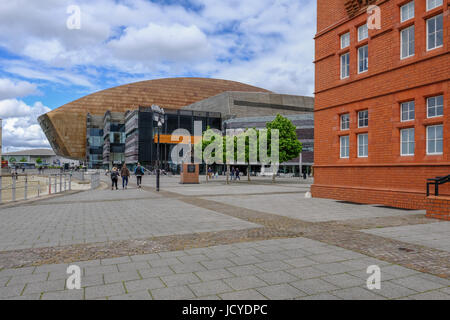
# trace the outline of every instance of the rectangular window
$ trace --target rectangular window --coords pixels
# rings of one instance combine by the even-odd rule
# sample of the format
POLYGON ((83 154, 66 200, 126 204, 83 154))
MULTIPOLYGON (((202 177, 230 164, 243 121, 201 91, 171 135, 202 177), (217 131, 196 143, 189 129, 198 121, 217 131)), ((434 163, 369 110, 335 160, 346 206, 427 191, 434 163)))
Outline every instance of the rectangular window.
POLYGON ((358 48, 358 73, 366 72, 368 69, 368 45, 365 45, 365 46, 358 48))
POLYGON ((443 125, 436 125, 434 126, 428 126, 427 129, 427 154, 442 154, 443 152, 443 125))
POLYGON ((401 141, 401 155, 404 156, 409 156, 414 155, 415 150, 415 142, 414 138, 415 130, 414 128, 409 128, 407 129, 403 129, 400 131, 401 141))
POLYGON ((358 157, 368 157, 368 134, 366 133, 364 134, 359 134, 358 137, 358 157))
POLYGON ((365 111, 359 111, 358 114, 358 128, 368 127, 368 110, 363 110, 365 111))
POLYGON ((349 66, 350 62, 349 61, 350 53, 346 53, 346 54, 341 55, 341 79, 343 79, 349 77, 349 66))
POLYGON ((415 39, 414 41, 415 33, 415 29, 414 25, 409 27, 402 30, 401 33, 401 58, 403 59, 414 55, 415 53, 415 39))
POLYGON ((342 115, 341 116, 341 130, 349 130, 350 124, 350 115, 348 114, 344 114, 342 115))
POLYGON ((349 158, 349 136, 341 136, 340 139, 340 158, 349 158))
POLYGON ((437 7, 442 5, 443 3, 443 1, 441 0, 427 0, 427 11, 431 10, 437 7))
POLYGON ((401 103, 401 121, 410 121, 415 119, 415 103, 414 101, 411 101, 407 102, 401 103))
POLYGON ((400 7, 401 18, 401 22, 407 21, 408 20, 414 18, 414 1, 412 1, 400 7))
POLYGON ((429 50, 437 48, 443 46, 443 14, 441 14, 427 20, 427 50, 429 50))
POLYGON ((350 44, 350 33, 346 33, 346 34, 341 35, 340 39, 341 41, 341 49, 343 49, 349 46, 350 44))
POLYGON ((367 24, 363 25, 358 28, 358 41, 361 41, 368 38, 368 28, 367 24))
POLYGON ((429 118, 443 116, 443 96, 441 95, 439 96, 431 97, 427 99, 427 117, 429 118))

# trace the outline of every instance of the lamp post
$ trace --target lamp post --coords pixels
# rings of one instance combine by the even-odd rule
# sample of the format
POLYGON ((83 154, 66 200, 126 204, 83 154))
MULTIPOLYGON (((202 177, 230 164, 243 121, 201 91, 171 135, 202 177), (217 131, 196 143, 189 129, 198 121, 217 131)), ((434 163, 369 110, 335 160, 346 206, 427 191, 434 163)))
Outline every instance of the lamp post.
POLYGON ((157 149, 157 155, 156 176, 156 191, 159 192, 160 188, 160 135, 162 126, 164 123, 164 109, 156 105, 152 105, 153 118, 157 123, 158 132, 157 149))

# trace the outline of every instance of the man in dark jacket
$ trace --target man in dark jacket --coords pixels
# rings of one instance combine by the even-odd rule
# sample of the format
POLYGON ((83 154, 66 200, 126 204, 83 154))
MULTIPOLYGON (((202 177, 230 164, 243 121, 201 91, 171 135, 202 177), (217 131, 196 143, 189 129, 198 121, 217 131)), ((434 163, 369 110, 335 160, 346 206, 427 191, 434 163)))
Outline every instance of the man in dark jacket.
POLYGON ((126 165, 127 164, 124 164, 120 172, 121 178, 122 176, 122 181, 123 189, 127 189, 128 182, 130 174, 130 172, 126 165))
POLYGON ((138 188, 141 188, 142 180, 142 176, 145 174, 144 169, 140 164, 139 162, 136 167, 134 173, 135 173, 137 180, 137 184, 138 188))

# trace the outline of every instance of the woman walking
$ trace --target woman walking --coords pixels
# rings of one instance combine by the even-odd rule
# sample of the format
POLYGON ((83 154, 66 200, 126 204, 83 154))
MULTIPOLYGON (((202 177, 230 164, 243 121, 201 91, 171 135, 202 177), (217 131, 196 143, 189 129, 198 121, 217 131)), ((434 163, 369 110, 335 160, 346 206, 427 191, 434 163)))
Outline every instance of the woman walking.
POLYGON ((114 190, 114 185, 117 191, 118 190, 118 186, 117 186, 119 174, 118 169, 115 167, 114 166, 111 172, 112 189, 113 190, 114 190))
POLYGON ((124 164, 121 170, 120 174, 122 178, 122 183, 123 189, 127 189, 128 182, 130 174, 130 172, 126 165, 127 164, 124 164))

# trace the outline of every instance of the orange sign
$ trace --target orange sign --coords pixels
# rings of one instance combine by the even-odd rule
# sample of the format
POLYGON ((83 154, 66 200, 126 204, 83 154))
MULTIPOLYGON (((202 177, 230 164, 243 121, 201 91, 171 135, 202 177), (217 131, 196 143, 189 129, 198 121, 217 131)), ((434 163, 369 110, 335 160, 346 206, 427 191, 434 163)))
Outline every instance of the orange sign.
MULTIPOLYGON (((188 143, 195 144, 200 141, 202 137, 198 136, 174 136, 165 134, 161 134, 163 135, 160 135, 160 143, 167 144, 178 144, 183 143, 190 144, 188 143)), ((158 141, 158 136, 156 133, 154 136, 154 142, 157 143, 158 141)))

